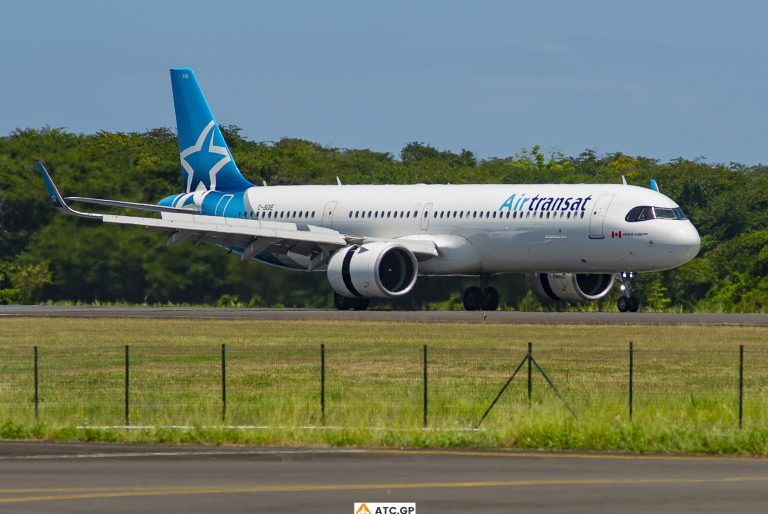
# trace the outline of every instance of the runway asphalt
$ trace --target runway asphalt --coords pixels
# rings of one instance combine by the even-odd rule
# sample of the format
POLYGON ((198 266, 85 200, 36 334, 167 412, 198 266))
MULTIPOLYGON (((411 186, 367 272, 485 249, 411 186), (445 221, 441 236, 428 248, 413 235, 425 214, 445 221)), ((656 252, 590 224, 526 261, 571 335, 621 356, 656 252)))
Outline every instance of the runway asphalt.
POLYGON ((627 456, 623 455, 421 450, 380 450, 236 448, 16 442, 0 443, 0 512, 115 513, 141 512, 230 513, 278 512, 353 513, 353 502, 416 502, 418 513, 588 512, 593 513, 674 512, 765 512, 768 507, 768 460, 753 458, 627 456))
POLYGON ((479 322, 533 324, 606 324, 661 325, 735 325, 768 326, 768 314, 677 313, 653 313, 545 312, 523 312, 411 311, 350 311, 295 309, 255 309, 188 307, 130 307, 0 306, 0 317, 32 317, 135 318, 204 319, 283 320, 347 320, 425 322, 479 322))

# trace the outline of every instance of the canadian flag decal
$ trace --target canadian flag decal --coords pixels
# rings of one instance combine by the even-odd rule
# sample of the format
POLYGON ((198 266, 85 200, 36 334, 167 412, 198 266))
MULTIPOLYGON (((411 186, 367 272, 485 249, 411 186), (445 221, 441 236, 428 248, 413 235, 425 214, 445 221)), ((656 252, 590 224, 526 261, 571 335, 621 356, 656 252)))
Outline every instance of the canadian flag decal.
POLYGON ((622 233, 619 229, 619 231, 611 231, 611 237, 614 238, 620 238, 622 237, 622 233))

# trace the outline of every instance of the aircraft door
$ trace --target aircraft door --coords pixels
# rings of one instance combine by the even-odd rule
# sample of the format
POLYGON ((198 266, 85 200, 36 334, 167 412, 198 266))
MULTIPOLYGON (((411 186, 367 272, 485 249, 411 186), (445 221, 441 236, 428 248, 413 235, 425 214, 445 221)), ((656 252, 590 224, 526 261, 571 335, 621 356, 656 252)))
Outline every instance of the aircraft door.
POLYGON ((433 205, 432 203, 428 203, 423 206, 421 217, 421 226, 420 224, 422 230, 427 230, 429 227, 429 219, 433 205))
POLYGON ((599 196, 591 210, 590 217, 590 231, 589 238, 594 239, 602 239, 605 237, 603 228, 605 215, 614 196, 613 194, 604 194, 599 196))
POLYGON ((338 201, 330 201, 326 203, 324 210, 321 223, 323 227, 328 228, 333 228, 333 219, 337 202, 338 201))

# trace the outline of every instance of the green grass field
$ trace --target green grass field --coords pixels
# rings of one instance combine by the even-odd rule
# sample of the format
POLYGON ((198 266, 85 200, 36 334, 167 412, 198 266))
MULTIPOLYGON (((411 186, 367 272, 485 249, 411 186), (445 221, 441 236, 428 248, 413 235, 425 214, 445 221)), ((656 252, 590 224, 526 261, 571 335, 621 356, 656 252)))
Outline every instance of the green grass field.
POLYGON ((0 437, 291 445, 332 445, 532 448, 661 452, 768 454, 768 329, 755 327, 684 326, 680 327, 399 323, 367 322, 302 322, 117 319, 17 319, 0 320, 0 437), (525 366, 477 431, 475 427, 486 409, 524 356, 530 340, 534 355, 575 412, 575 418, 535 371, 533 377, 533 402, 529 404, 525 366), (124 347, 130 345, 130 423, 140 429, 107 428, 124 424, 124 347), (744 426, 738 429, 738 344, 745 345, 744 426), (634 418, 628 419, 628 341, 635 343, 634 418), (423 345, 428 345, 429 429, 423 431, 423 345), (221 377, 221 343, 227 346, 227 414, 222 422, 221 377), (325 419, 320 410, 320 345, 325 344, 326 376, 325 419), (33 348, 39 346, 39 418, 34 415, 33 348))

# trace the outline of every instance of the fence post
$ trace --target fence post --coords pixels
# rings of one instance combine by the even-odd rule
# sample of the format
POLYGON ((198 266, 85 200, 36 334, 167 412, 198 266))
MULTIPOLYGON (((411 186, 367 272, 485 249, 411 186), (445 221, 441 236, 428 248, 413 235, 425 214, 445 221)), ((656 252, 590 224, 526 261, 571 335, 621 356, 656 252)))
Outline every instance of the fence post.
POLYGON ((130 390, 129 367, 129 345, 125 344, 125 373, 124 396, 124 421, 125 425, 129 425, 129 394, 130 390))
POLYGON ((38 346, 34 345, 34 411, 36 420, 38 419, 39 409, 39 389, 38 366, 38 346))
POLYGON ((633 375, 634 361, 633 356, 634 354, 633 343, 631 340, 629 343, 629 385, 628 396, 629 418, 631 423, 633 419, 633 375))
POLYGON ((325 421, 325 351, 324 344, 321 343, 320 347, 321 365, 321 421, 324 425, 325 421))
POLYGON ((221 343, 221 382, 222 392, 221 390, 222 398, 222 422, 224 422, 226 417, 227 405, 227 396, 226 373, 226 347, 225 343, 221 343))
POLYGON ((426 429, 428 425, 428 360, 427 345, 424 345, 423 348, 423 425, 426 429))
POLYGON ((532 401, 532 386, 533 388, 532 379, 532 343, 530 342, 528 343, 527 364, 527 376, 528 398, 528 404, 530 408, 532 401))
POLYGON ((739 399, 738 422, 738 426, 740 430, 742 428, 743 420, 743 382, 744 360, 744 346, 742 343, 739 347, 739 399))

